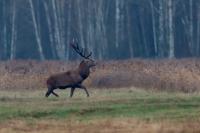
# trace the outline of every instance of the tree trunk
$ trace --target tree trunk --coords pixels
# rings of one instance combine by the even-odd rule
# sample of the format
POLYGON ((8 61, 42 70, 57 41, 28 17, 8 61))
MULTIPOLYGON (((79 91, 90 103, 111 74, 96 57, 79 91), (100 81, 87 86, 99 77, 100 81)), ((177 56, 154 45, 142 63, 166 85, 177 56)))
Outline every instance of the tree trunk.
POLYGON ((71 37, 71 31, 72 17, 71 13, 72 9, 72 2, 71 4, 72 0, 68 0, 68 5, 67 20, 67 41, 66 52, 67 50, 66 55, 66 59, 69 60, 70 51, 70 47, 69 44, 71 40, 70 41, 71 37))
POLYGON ((56 9, 57 17, 58 29, 60 37, 59 36, 60 40, 60 45, 61 49, 62 50, 58 51, 62 53, 61 57, 62 56, 61 58, 64 59, 66 59, 66 53, 65 48, 66 50, 65 45, 65 23, 63 19, 64 17, 64 13, 63 8, 64 4, 63 2, 64 0, 57 1, 57 0, 55 1, 56 9))
POLYGON ((102 45, 101 50, 102 55, 101 59, 103 59, 103 57, 105 57, 107 47, 107 43, 106 30, 104 20, 103 10, 104 11, 103 9, 104 5, 103 6, 103 1, 99 1, 98 5, 98 9, 97 13, 98 15, 97 20, 99 24, 99 35, 100 41, 102 45))
POLYGON ((11 45, 10 54, 10 58, 12 61, 15 57, 16 45, 15 47, 16 43, 15 45, 16 35, 16 1, 13 1, 12 16, 12 24, 11 39, 11 45))
POLYGON ((155 56, 158 56, 158 47, 157 40, 156 27, 156 23, 155 14, 153 1, 151 0, 150 2, 151 8, 152 22, 153 36, 154 46, 155 56))
POLYGON ((120 26, 120 1, 122 0, 115 0, 115 11, 116 9, 115 14, 115 45, 117 49, 119 46, 119 32, 120 28, 119 30, 120 26))
POLYGON ((100 14, 99 13, 99 7, 100 9, 99 5, 100 3, 97 4, 96 2, 95 14, 99 14, 95 17, 95 32, 96 30, 95 35, 95 41, 99 44, 96 51, 98 52, 98 59, 102 59, 103 58, 103 54, 104 50, 103 52, 104 43, 103 45, 101 41, 102 41, 102 31, 100 17, 103 17, 98 15, 102 15, 100 14))
MULTIPOLYGON (((94 27, 95 24, 94 15, 96 11, 95 9, 97 9, 97 3, 96 1, 94 2, 88 2, 87 17, 87 43, 89 47, 90 51, 92 51, 93 55, 94 59, 95 58, 97 54, 96 54, 95 50, 95 46, 96 42, 95 43, 96 38, 95 33, 96 35, 95 31, 96 31, 94 27), (94 8, 89 8, 91 7, 96 7, 94 8)), ((96 17, 95 18, 96 20, 96 17)))
POLYGON ((49 32, 50 46, 52 54, 53 59, 56 59, 57 57, 56 49, 55 45, 56 45, 54 41, 54 39, 53 35, 54 37, 52 28, 53 26, 51 21, 50 12, 48 6, 45 0, 41 1, 43 2, 45 12, 47 21, 48 28, 49 32))
POLYGON ((159 53, 158 51, 158 56, 162 58, 164 57, 164 49, 163 51, 164 47, 164 10, 163 6, 164 8, 163 4, 163 0, 159 0, 159 32, 158 43, 159 41, 158 45, 158 49, 159 53))
POLYGON ((56 44, 54 45, 56 45, 56 49, 59 59, 64 59, 63 47, 62 47, 59 29, 58 17, 57 14, 56 5, 56 1, 55 0, 51 0, 52 4, 53 16, 54 24, 54 28, 55 32, 54 36, 56 44))
POLYGON ((6 16, 6 2, 5 1, 7 0, 3 0, 3 6, 2 4, 3 8, 3 55, 2 55, 4 59, 7 59, 7 52, 8 48, 7 33, 7 23, 6 19, 7 21, 6 16))
POLYGON ((191 54, 194 56, 195 55, 194 51, 195 53, 195 49, 193 41, 193 0, 189 0, 189 10, 190 8, 189 13, 189 45, 191 50, 191 54))
POLYGON ((174 58, 174 38, 173 23, 173 13, 172 4, 172 0, 168 0, 168 8, 169 22, 169 58, 174 58))
POLYGON ((200 1, 197 6, 197 13, 198 11, 197 18, 197 37, 196 46, 197 46, 196 51, 198 58, 200 54, 200 52, 199 54, 200 50, 200 13, 199 15, 200 9, 200 1))
POLYGON ((29 0, 29 2, 31 10, 33 24, 35 32, 36 42, 37 42, 39 55, 41 60, 44 60, 45 58, 43 51, 41 40, 38 27, 36 20, 36 17, 33 5, 33 1, 31 0, 29 0))
POLYGON ((82 8, 81 8, 83 3, 82 2, 84 1, 80 0, 75 0, 77 1, 76 5, 77 3, 77 7, 78 19, 79 32, 80 36, 80 44, 82 47, 86 47, 85 44, 84 38, 83 23, 82 16, 84 16, 84 12, 83 12, 82 8))
POLYGON ((146 34, 145 30, 145 26, 144 28, 145 24, 144 25, 145 21, 144 23, 143 13, 143 9, 141 9, 140 12, 140 17, 139 17, 141 29, 141 36, 142 34, 141 38, 142 40, 141 41, 143 44, 143 48, 141 49, 143 49, 142 53, 143 51, 143 56, 146 57, 150 56, 149 55, 149 52, 147 44, 146 36, 145 32, 146 34))
POLYGON ((130 15, 129 10, 129 6, 130 5, 126 4, 126 11, 127 21, 126 26, 127 34, 129 49, 129 54, 130 58, 133 58, 134 57, 134 53, 133 44, 131 30, 131 23, 129 15, 130 15))

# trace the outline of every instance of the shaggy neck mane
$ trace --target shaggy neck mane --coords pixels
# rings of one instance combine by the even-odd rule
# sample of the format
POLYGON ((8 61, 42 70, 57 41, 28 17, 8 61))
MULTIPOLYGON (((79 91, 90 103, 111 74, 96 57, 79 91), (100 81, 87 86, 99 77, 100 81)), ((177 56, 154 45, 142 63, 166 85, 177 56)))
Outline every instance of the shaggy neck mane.
POLYGON ((90 70, 89 72, 89 67, 87 67, 87 64, 82 61, 80 64, 78 69, 79 73, 83 79, 85 79, 89 76, 90 70))

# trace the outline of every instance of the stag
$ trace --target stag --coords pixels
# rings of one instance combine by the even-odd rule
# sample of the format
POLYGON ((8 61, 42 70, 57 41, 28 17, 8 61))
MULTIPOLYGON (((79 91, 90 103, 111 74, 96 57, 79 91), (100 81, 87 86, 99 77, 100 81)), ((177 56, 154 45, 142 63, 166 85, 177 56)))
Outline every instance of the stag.
POLYGON ((71 88, 70 97, 72 97, 75 89, 78 88, 83 89, 86 93, 88 98, 89 96, 89 94, 85 86, 82 85, 82 82, 89 76, 90 72, 90 68, 96 65, 95 61, 93 61, 90 57, 92 54, 92 52, 87 52, 87 50, 78 46, 78 43, 73 40, 71 44, 70 42, 71 47, 82 57, 84 58, 79 65, 79 67, 78 68, 74 70, 70 70, 66 72, 60 73, 50 76, 47 80, 47 85, 48 89, 45 96, 47 97, 51 94, 55 95, 56 97, 60 96, 53 91, 56 89, 62 89, 71 88))

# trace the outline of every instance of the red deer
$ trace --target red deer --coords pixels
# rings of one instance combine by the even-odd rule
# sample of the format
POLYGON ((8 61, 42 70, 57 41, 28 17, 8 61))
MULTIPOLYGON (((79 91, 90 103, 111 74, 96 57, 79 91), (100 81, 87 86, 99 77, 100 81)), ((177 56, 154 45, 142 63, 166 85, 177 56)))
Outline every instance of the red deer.
POLYGON ((50 76, 47 80, 47 85, 48 89, 45 96, 47 97, 51 94, 55 95, 57 98, 58 96, 59 95, 54 92, 55 89, 62 89, 71 88, 70 97, 72 97, 74 92, 75 88, 79 88, 84 90, 86 93, 88 98, 89 96, 89 94, 85 86, 82 85, 82 82, 89 76, 90 72, 90 68, 96 65, 95 61, 89 58, 92 54, 92 52, 88 53, 87 50, 79 47, 77 41, 75 44, 74 39, 72 43, 70 43, 70 44, 73 49, 81 56, 84 58, 81 62, 78 68, 74 70, 72 70, 65 72, 57 74, 50 76))

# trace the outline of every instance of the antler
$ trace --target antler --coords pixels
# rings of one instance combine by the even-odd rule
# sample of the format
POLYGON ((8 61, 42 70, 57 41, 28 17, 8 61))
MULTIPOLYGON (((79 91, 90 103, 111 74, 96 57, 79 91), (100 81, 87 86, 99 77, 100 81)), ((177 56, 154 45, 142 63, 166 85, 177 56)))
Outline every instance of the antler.
POLYGON ((70 42, 71 47, 78 53, 78 54, 86 59, 90 59, 89 58, 92 54, 92 52, 88 53, 87 49, 85 48, 83 48, 79 47, 77 41, 75 43, 74 37, 71 44, 70 42))

